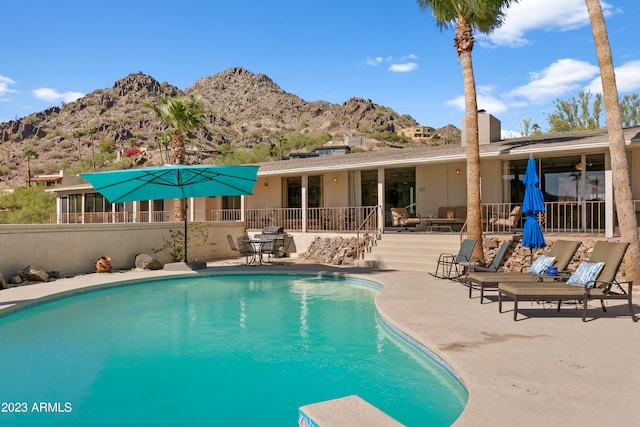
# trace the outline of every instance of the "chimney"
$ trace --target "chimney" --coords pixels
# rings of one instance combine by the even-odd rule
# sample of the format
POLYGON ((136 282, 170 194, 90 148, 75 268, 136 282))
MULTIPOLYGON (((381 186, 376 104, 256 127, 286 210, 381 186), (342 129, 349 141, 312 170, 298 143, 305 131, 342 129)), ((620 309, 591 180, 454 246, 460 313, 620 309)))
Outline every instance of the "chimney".
MULTIPOLYGON (((478 131, 479 145, 484 145, 501 140, 501 122, 496 118, 488 113, 484 110, 478 110, 478 131)), ((462 138, 461 142, 463 146, 466 145, 464 116, 463 118, 462 127, 462 138)))

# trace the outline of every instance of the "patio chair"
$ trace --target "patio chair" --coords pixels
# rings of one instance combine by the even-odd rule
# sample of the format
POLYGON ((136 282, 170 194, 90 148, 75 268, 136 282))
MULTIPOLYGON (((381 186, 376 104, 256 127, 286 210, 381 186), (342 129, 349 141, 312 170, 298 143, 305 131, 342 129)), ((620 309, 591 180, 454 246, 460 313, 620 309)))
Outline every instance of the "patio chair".
POLYGON ((255 262, 257 253, 254 247, 251 243, 251 239, 247 236, 236 236, 237 246, 240 254, 246 257, 246 264, 249 265, 255 262))
POLYGON ((558 301, 557 311, 559 312, 563 301, 576 301, 583 303, 582 321, 586 321, 589 300, 600 300, 602 310, 606 313, 606 307, 604 301, 610 299, 627 300, 629 313, 633 321, 637 323, 638 317, 634 314, 632 299, 632 282, 618 282, 615 278, 629 244, 603 241, 597 241, 588 262, 582 262, 571 276, 564 282, 500 282, 498 286, 498 303, 499 312, 502 313, 502 301, 505 296, 514 299, 514 312, 513 319, 517 321, 518 307, 518 301, 558 301))
POLYGON ((435 273, 428 273, 431 275, 438 278, 442 278, 453 279, 459 277, 461 273, 460 265, 471 260, 473 250, 478 240, 470 239, 464 239, 461 245, 458 254, 456 255, 449 253, 441 253, 439 256, 435 273))
POLYGON ((461 263, 464 267, 467 275, 473 272, 497 272, 498 270, 505 262, 507 253, 511 246, 511 242, 505 240, 501 245, 495 255, 490 265, 485 267, 485 266, 480 265, 480 260, 476 259, 461 263))
POLYGON ((415 217, 410 217, 408 210, 406 208, 398 207, 391 208, 392 224, 395 227, 404 227, 404 230, 411 231, 408 227, 410 225, 419 225, 422 219, 415 217))
POLYGON ((497 228, 500 229, 505 229, 510 231, 517 226, 520 219, 522 215, 522 206, 515 206, 506 218, 502 218, 499 216, 492 217, 489 222, 493 229, 497 228))
POLYGON ((544 255, 539 256, 533 264, 526 271, 500 272, 470 271, 465 277, 465 283, 469 288, 469 298, 471 298, 473 289, 479 289, 480 293, 480 303, 483 304, 484 292, 487 288, 497 290, 499 282, 513 281, 514 282, 530 282, 536 280, 540 274, 544 273, 549 266, 555 266, 560 274, 566 271, 576 252, 580 245, 580 241, 575 241, 557 240, 544 255))

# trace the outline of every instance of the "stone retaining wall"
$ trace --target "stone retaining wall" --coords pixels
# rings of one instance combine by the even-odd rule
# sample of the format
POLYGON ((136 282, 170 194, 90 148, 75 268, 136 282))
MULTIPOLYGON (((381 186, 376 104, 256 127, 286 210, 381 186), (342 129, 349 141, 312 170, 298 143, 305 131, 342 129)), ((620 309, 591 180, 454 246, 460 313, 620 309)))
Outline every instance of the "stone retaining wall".
MULTIPOLYGON (((521 240, 513 241, 513 239, 500 239, 497 237, 493 237, 486 240, 484 244, 484 251, 487 261, 487 265, 491 263, 500 245, 504 241, 512 241, 512 247, 507 259, 499 271, 526 271, 526 267, 530 265, 531 255, 531 251, 529 248, 522 246, 521 240)), ((575 270, 581 261, 588 260, 594 245, 597 240, 590 239, 588 240, 581 240, 581 244, 576 252, 573 259, 566 268, 571 271, 575 270)), ((533 250, 533 259, 536 259, 539 255, 543 255, 554 245, 552 240, 546 239, 547 247, 533 250)), ((625 276, 624 273, 624 262, 620 267, 616 276, 617 281, 624 281, 625 276)))

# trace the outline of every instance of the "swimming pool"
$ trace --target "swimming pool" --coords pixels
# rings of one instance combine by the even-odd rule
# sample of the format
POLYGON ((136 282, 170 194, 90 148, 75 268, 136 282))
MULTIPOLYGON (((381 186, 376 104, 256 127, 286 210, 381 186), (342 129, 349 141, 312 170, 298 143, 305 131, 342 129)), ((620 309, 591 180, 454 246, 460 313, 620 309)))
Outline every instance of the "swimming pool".
POLYGON ((155 425, 251 425, 278 426, 295 425, 299 406, 356 394, 406 425, 449 425, 462 413, 468 393, 453 377, 414 348, 400 341, 376 319, 374 299, 377 290, 365 281, 315 276, 285 275, 187 275, 103 289, 49 302, 0 317, 0 425, 128 426, 155 425))

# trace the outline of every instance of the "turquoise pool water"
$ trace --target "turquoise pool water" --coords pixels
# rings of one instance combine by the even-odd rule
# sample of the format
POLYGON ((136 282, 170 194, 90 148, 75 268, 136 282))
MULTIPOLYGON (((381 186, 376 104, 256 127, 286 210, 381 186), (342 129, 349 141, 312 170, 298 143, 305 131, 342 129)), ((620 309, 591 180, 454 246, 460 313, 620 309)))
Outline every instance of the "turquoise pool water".
POLYGON ((70 426, 256 426, 295 426, 299 406, 356 394, 408 426, 448 426, 460 415, 468 398, 465 390, 450 374, 389 332, 376 318, 374 299, 376 290, 362 281, 307 276, 271 275, 197 276, 164 279, 83 293, 32 307, 0 318, 0 426, 30 426, 51 425, 70 426))

